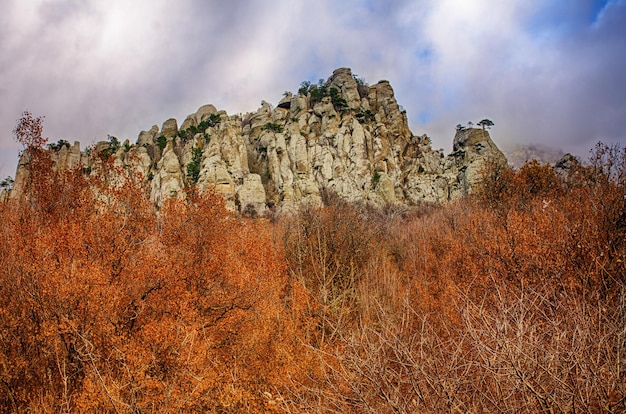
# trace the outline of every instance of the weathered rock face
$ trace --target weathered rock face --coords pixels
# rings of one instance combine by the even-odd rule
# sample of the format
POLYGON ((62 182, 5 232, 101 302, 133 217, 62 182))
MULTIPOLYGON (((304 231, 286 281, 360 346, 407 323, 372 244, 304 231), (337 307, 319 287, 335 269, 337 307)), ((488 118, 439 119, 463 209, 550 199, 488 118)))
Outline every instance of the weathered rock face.
MULTIPOLYGON (((111 150, 111 143, 103 142, 97 144, 89 152, 109 151, 115 159, 113 164, 141 174, 150 182, 151 200, 158 205, 171 196, 183 196, 187 187, 195 184, 200 192, 213 190, 224 197, 229 208, 252 214, 263 214, 270 205, 285 212, 304 204, 321 205, 323 191, 333 192, 345 200, 375 204, 398 203, 409 205, 425 202, 443 202, 468 194, 481 178, 481 171, 487 160, 506 163, 506 159, 483 129, 467 129, 458 131, 454 139, 454 151, 446 157, 441 151, 433 151, 428 136, 414 136, 409 128, 406 114, 397 103, 391 85, 385 80, 369 87, 354 77, 348 68, 340 68, 322 85, 314 85, 296 94, 287 94, 275 107, 264 101, 255 113, 231 116, 211 105, 205 105, 186 118, 179 130, 175 119, 165 120, 160 131, 156 125, 140 133, 135 145, 126 144, 111 150)), ((81 154, 77 143, 70 148, 54 151, 53 158, 58 168, 70 168, 81 163, 86 166, 98 160, 81 154)), ((18 168, 16 187, 21 176, 18 168)))
POLYGON ((8 198, 14 198, 16 199, 23 196, 28 182, 30 179, 30 172, 29 168, 30 160, 30 155, 28 151, 24 151, 21 155, 18 163, 13 188, 10 193, 8 198))
POLYGON ((457 131, 453 143, 453 153, 451 154, 455 159, 457 165, 461 165, 459 177, 462 183, 462 188, 467 192, 471 190, 482 178, 482 174, 488 162, 500 164, 504 166, 507 165, 507 159, 491 139, 487 131, 479 129, 466 129, 457 131))
POLYGON ((55 158, 55 167, 57 170, 72 169, 79 165, 81 163, 82 155, 79 142, 75 142, 71 147, 69 145, 62 145, 57 154, 55 158))
POLYGON ((251 215, 264 214, 266 211, 266 195, 261 178, 258 174, 249 174, 243 179, 243 183, 237 192, 237 205, 240 211, 251 215))
POLYGON ((174 150, 173 142, 169 141, 164 149, 163 155, 156 167, 156 172, 153 176, 152 182, 151 201, 159 205, 168 197, 176 197, 183 194, 184 182, 184 178, 179 158, 174 150))

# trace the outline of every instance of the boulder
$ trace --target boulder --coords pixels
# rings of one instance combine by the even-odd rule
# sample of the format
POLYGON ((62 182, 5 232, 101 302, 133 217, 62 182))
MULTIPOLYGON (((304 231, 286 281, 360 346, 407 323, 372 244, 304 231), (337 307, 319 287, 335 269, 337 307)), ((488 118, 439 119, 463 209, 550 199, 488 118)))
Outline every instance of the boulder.
POLYGON ((342 98, 346 100, 349 108, 356 109, 360 108, 361 100, 357 87, 357 83, 352 74, 351 69, 347 68, 339 68, 334 71, 328 82, 328 88, 337 88, 342 98))
POLYGON ((489 134, 486 130, 475 128, 469 128, 457 131, 453 143, 453 157, 458 159, 457 167, 459 171, 459 181, 462 182, 463 194, 470 193, 477 183, 481 181, 483 172, 490 162, 500 165, 505 166, 509 163, 504 155, 491 139, 489 134))
POLYGON ((138 137, 137 145, 142 146, 147 146, 154 145, 156 141, 157 136, 159 132, 157 125, 153 125, 149 131, 141 131, 138 137))
POLYGON ((195 113, 188 115, 182 124, 180 128, 181 130, 185 130, 192 126, 196 126, 203 121, 207 119, 213 114, 218 112, 215 106, 211 104, 207 104, 200 107, 195 113))
POLYGON ((568 180, 575 173, 577 169, 581 167, 581 164, 577 157, 571 154, 567 153, 561 157, 561 159, 556 162, 554 167, 556 174, 568 180))
POLYGON ((178 132, 177 122, 175 118, 171 118, 169 119, 163 123, 161 130, 161 135, 162 135, 169 139, 172 139, 177 136, 178 132))

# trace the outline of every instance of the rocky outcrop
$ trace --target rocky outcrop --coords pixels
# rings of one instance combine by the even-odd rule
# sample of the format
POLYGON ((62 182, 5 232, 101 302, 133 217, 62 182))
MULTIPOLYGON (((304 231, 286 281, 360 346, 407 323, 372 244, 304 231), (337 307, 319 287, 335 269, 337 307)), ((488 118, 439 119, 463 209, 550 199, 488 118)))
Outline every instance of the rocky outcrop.
POLYGON ((237 192, 237 207, 242 212, 253 216, 265 214, 266 210, 266 193, 262 183, 261 177, 257 174, 249 174, 243 179, 243 183, 237 192))
MULTIPOLYGON (((487 131, 480 129, 465 129, 457 131, 453 144, 453 152, 446 156, 440 151, 434 151, 427 136, 416 136, 410 131, 405 111, 398 105, 392 88, 388 81, 382 81, 370 86, 353 76, 349 68, 340 68, 326 82, 301 88, 297 93, 287 93, 276 107, 264 101, 256 112, 230 116, 211 105, 205 105, 185 118, 179 129, 176 119, 165 120, 160 130, 156 125, 139 134, 136 144, 110 142, 101 142, 90 148, 91 158, 82 153, 78 144, 53 151, 53 159, 57 168, 71 168, 81 163, 89 168, 103 158, 92 154, 104 154, 114 158, 114 164, 139 174, 149 181, 152 202, 158 205, 171 196, 183 197, 188 186, 196 186, 199 192, 214 191, 223 196, 229 208, 251 215, 264 214, 269 206, 281 211, 293 210, 304 204, 321 205, 323 192, 331 192, 348 201, 368 203, 376 205, 395 204, 413 205, 425 202, 444 202, 469 194, 481 178, 481 172, 487 162, 506 163, 506 159, 491 139, 487 131)), ((16 187, 22 170, 18 168, 16 187)))
POLYGON ((184 176, 180 160, 174 150, 173 141, 168 141, 164 149, 163 155, 157 164, 152 179, 151 201, 159 205, 167 198, 172 197, 182 196, 184 185, 184 176))
POLYGON ((578 158, 571 154, 568 153, 564 155, 555 163, 554 167, 556 174, 566 181, 573 179, 576 175, 576 174, 580 169, 582 165, 578 158))
POLYGON ((511 148, 504 148, 503 151, 511 167, 518 169, 522 167, 527 162, 531 160, 535 160, 541 164, 549 164, 554 165, 565 155, 563 151, 543 145, 535 144, 529 145, 517 145, 511 148))
POLYGON ((457 131, 453 143, 453 153, 451 154, 459 168, 459 177, 462 183, 461 187, 466 191, 470 191, 482 179, 482 175, 488 163, 496 163, 502 165, 507 165, 507 159, 491 139, 487 131, 480 129, 466 129, 457 131))

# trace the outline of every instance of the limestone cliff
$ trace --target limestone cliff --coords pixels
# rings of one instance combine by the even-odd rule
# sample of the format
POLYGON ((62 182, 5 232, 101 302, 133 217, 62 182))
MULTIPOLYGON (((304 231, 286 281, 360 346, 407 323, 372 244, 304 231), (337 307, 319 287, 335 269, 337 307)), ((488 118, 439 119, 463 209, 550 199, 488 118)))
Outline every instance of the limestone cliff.
MULTIPOLYGON (((423 202, 443 202, 466 195, 480 179, 480 172, 488 159, 506 164, 506 159, 491 139, 487 131, 480 129, 457 130, 452 153, 446 156, 441 151, 433 151, 428 136, 414 136, 409 128, 406 114, 397 103, 391 85, 385 80, 369 86, 353 76, 349 68, 336 69, 328 80, 317 85, 303 85, 296 94, 288 93, 275 107, 264 101, 258 111, 241 115, 229 115, 211 105, 203 106, 185 119, 179 128, 176 120, 172 119, 139 134, 136 144, 111 142, 97 143, 89 152, 98 154, 107 151, 114 159, 114 163, 142 174, 150 182, 151 200, 158 205, 171 196, 183 197, 188 186, 196 186, 200 192, 212 189, 223 196, 231 209, 252 214, 263 214, 269 206, 284 211, 292 210, 303 204, 321 205, 323 192, 330 191, 346 200, 381 205, 388 203, 411 205, 423 202)), ((89 170, 98 157, 87 157, 75 143, 53 151, 53 160, 58 168, 69 168, 81 163, 89 170)), ((16 177, 16 188, 28 171, 21 162, 16 177)))

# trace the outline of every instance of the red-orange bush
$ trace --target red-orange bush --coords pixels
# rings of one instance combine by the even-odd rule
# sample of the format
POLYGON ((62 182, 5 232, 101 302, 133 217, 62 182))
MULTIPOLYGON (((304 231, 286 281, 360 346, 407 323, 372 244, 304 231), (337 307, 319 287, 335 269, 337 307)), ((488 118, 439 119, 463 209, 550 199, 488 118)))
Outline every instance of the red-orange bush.
POLYGON ((0 411, 6 412, 448 412, 625 412, 626 298, 626 151, 599 144, 589 163, 559 177, 550 167, 531 162, 517 172, 496 166, 485 172, 489 185, 476 195, 417 214, 382 214, 336 201, 326 209, 309 209, 275 224, 261 220, 244 220, 227 213, 219 196, 188 194, 186 201, 168 200, 158 213, 148 201, 141 179, 128 174, 103 158, 91 177, 80 171, 55 172, 32 127, 29 188, 23 197, 0 204, 0 411))
MULTIPOLYGON (((391 258, 397 262, 395 290, 392 296, 396 306, 380 306, 375 317, 361 319, 357 329, 343 330, 335 336, 335 346, 319 350, 324 369, 318 383, 292 399, 298 408, 322 412, 620 412, 625 409, 626 393, 623 378, 626 342, 623 334, 626 284, 624 219, 624 169, 623 152, 600 147, 602 160, 570 172, 569 177, 558 177, 550 167, 530 163, 519 171, 504 170, 496 172, 504 186, 444 206, 420 217, 393 217, 394 225, 383 225, 376 256, 391 258)), ((357 302, 378 294, 377 290, 360 290, 357 302)))
MULTIPOLYGON (((44 177, 46 181, 32 181, 34 196, 0 203, 0 371, 0 411, 7 412, 213 412, 268 412, 277 409, 284 388, 301 383, 315 368, 301 338, 306 338, 308 318, 300 304, 307 296, 301 285, 287 276, 283 250, 273 242, 268 222, 237 219, 224 209, 222 199, 216 196, 169 201, 159 213, 148 201, 141 180, 102 161, 102 174, 84 176, 81 169, 56 173, 48 162, 30 164, 31 176, 44 177)), ((32 152, 45 157, 45 150, 32 152)))

